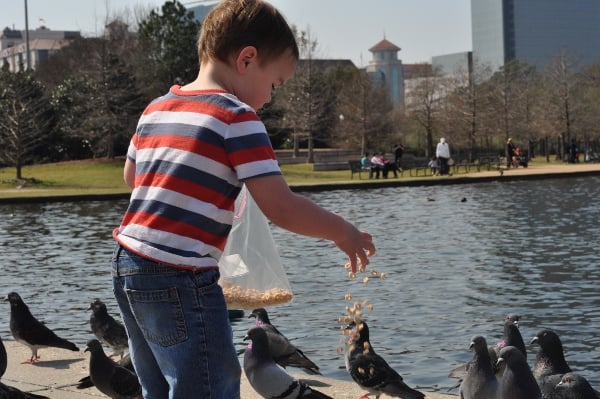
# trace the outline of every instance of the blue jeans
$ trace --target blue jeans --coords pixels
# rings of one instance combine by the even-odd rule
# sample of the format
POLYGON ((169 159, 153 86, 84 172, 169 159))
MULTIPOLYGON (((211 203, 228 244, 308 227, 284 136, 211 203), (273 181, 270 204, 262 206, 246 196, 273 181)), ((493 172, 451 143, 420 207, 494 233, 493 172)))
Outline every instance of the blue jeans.
POLYGON ((136 255, 117 245, 112 260, 113 289, 129 337, 130 355, 141 383, 144 399, 182 399, 187 398, 236 399, 240 398, 240 385, 241 369, 234 345, 225 302, 221 287, 217 284, 219 277, 219 270, 190 271, 161 265, 136 255))

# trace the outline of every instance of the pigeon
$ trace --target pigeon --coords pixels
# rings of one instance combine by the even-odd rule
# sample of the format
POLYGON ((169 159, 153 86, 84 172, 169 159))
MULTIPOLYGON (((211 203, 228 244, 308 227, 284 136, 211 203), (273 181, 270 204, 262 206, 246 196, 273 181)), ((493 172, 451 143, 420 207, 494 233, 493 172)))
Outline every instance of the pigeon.
POLYGON ((557 333, 549 329, 543 329, 537 333, 530 343, 539 345, 539 347, 533 369, 534 376, 540 388, 545 395, 552 395, 563 374, 568 373, 572 371, 565 359, 561 341, 557 333))
MULTIPOLYGON (((135 370, 130 356, 131 355, 127 354, 117 362, 117 364, 135 373, 135 370)), ((76 386, 77 389, 84 389, 89 388, 94 386, 90 376, 88 376, 81 378, 76 386)))
POLYGON ((276 364, 270 352, 267 332, 263 329, 259 327, 253 327, 248 332, 243 341, 252 340, 246 349, 244 355, 243 366, 244 372, 250 384, 257 393, 264 398, 295 399, 332 399, 332 398, 310 387, 304 383, 295 379, 290 375, 281 367, 276 364))
POLYGON ((377 399, 383 394, 393 397, 397 397, 405 399, 424 399, 425 395, 405 384, 402 377, 393 369, 388 364, 382 357, 376 354, 369 341, 369 329, 365 321, 361 321, 357 323, 353 322, 346 329, 350 329, 349 338, 347 342, 346 354, 345 358, 346 368, 354 381, 363 389, 369 391, 360 398, 364 399, 373 394, 377 399))
POLYGON ((255 325, 265 330, 268 338, 270 352, 275 362, 285 368, 289 366, 299 368, 309 374, 321 374, 317 365, 312 361, 299 349, 289 341, 287 337, 280 332, 276 327, 271 324, 267 311, 263 308, 258 308, 253 310, 249 317, 255 317, 256 321, 255 325))
POLYGON ((496 346, 497 346, 497 353, 501 349, 506 346, 513 346, 520 350, 523 354, 525 358, 527 358, 526 347, 519 329, 519 322, 520 316, 516 314, 508 314, 505 319, 504 325, 503 336, 496 346))
POLYGON ((5 384, 0 382, 0 399, 49 399, 48 397, 32 393, 22 391, 14 387, 5 384))
POLYGON ((483 336, 474 336, 471 341, 469 349, 474 351, 472 360, 468 363, 466 375, 462 381, 459 390, 459 395, 461 399, 484 399, 495 398, 499 387, 499 383, 495 373, 495 369, 491 362, 487 342, 483 336))
POLYGON ((548 397, 548 399, 554 398, 561 399, 596 399, 600 398, 598 392, 594 390, 588 381, 582 376, 576 373, 569 372, 563 375, 555 388, 555 396, 548 397))
MULTIPOLYGON (((526 357, 526 351, 524 342, 518 328, 518 323, 520 316, 513 314, 508 314, 504 320, 503 335, 496 345, 488 345, 488 351, 490 360, 492 367, 497 375, 497 377, 501 377, 501 370, 498 370, 497 365, 498 354, 501 349, 506 346, 515 346, 521 350, 526 357)), ((459 382, 455 387, 460 385, 466 374, 468 369, 468 364, 461 364, 450 371, 448 375, 449 378, 455 378, 459 380, 459 382)))
POLYGON ((110 315, 108 313, 106 305, 100 299, 95 299, 90 305, 89 310, 92 310, 92 314, 90 318, 90 324, 92 332, 98 339, 102 343, 112 348, 114 352, 111 356, 119 354, 122 359, 124 354, 128 349, 128 339, 125 328, 122 323, 116 320, 110 315))
POLYGON ((4 374, 7 368, 7 354, 6 349, 1 338, 0 339, 0 379, 4 374))
POLYGON ((65 339, 59 337, 51 330, 35 318, 30 312, 28 307, 17 293, 11 291, 6 300, 10 302, 11 309, 10 318, 10 330, 16 341, 25 345, 31 349, 32 354, 31 358, 22 363, 33 363, 41 357, 37 354, 38 349, 46 347, 55 347, 79 352, 79 348, 73 343, 65 339))
POLYGON ((108 357, 104 352, 101 343, 96 339, 92 339, 87 342, 87 348, 84 350, 90 352, 89 372, 91 380, 97 389, 113 399, 130 399, 141 398, 142 392, 140 383, 136 374, 125 368, 119 365, 108 357))
POLYGON ((497 399, 541 399, 542 395, 541 391, 525 358, 521 351, 517 348, 513 346, 507 346, 500 350, 498 361, 498 366, 504 368, 497 399))

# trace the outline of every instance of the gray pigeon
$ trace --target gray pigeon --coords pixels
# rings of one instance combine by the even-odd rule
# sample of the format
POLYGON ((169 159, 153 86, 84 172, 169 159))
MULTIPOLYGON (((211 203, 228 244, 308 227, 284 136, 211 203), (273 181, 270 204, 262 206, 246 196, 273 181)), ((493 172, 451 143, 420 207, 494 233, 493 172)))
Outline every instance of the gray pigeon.
POLYGON ((369 339, 369 328, 364 320, 359 323, 353 322, 346 328, 350 330, 349 338, 347 344, 345 361, 347 370, 354 381, 362 388, 369 392, 362 397, 365 397, 371 394, 378 398, 383 394, 393 397, 398 397, 404 399, 424 399, 426 395, 416 390, 411 388, 404 382, 402 377, 393 369, 389 365, 382 357, 375 353, 369 339))
MULTIPOLYGON (((123 367, 129 370, 135 374, 135 370, 130 356, 131 355, 127 354, 117 362, 118 365, 123 367)), ((81 378, 76 386, 77 389, 84 389, 89 388, 94 386, 90 376, 88 376, 81 378)))
POLYGON ((106 305, 100 299, 95 299, 91 304, 89 308, 92 312, 90 319, 90 326, 93 334, 97 337, 99 341, 108 346, 115 352, 111 355, 119 355, 122 359, 124 354, 128 349, 128 339, 125 328, 122 323, 121 323, 108 314, 106 305))
POLYGON ((49 399, 48 397, 27 392, 22 391, 14 387, 5 384, 0 382, 0 399, 49 399))
POLYGON ((269 349, 276 363, 285 368, 289 366, 299 368, 309 374, 321 374, 317 365, 313 362, 299 349, 289 341, 287 337, 282 334, 276 327, 271 324, 267 311, 263 308, 258 308, 253 310, 248 317, 255 317, 256 321, 255 325, 262 328, 266 331, 269 343, 269 349))
POLYGON ((521 351, 515 347, 511 346, 502 348, 499 354, 498 363, 499 367, 504 367, 499 392, 497 399, 541 399, 542 395, 541 391, 525 358, 521 351))
POLYGON ((497 353, 501 349, 506 346, 513 346, 520 350, 523 354, 526 359, 527 356, 525 344, 519 329, 519 324, 520 316, 516 314, 508 314, 505 319, 504 324, 503 336, 496 346, 497 346, 497 353))
POLYGON ((459 395, 461 399, 486 399, 495 398, 499 388, 499 383, 493 366, 491 361, 487 343, 483 336, 474 336, 471 341, 469 349, 474 351, 472 360, 468 363, 466 375, 462 381, 459 390, 459 395))
POLYGON ((141 398, 142 393, 140 384, 136 374, 125 368, 119 365, 108 357, 104 352, 101 344, 96 338, 88 341, 86 351, 90 352, 89 372, 91 380, 97 389, 106 395, 113 399, 132 399, 141 398))
POLYGON ((23 363, 32 363, 39 359, 39 355, 37 353, 38 349, 46 347, 55 347, 79 352, 79 348, 73 343, 65 339, 59 337, 51 330, 35 318, 30 312, 28 307, 17 293, 11 291, 6 300, 10 302, 11 309, 10 318, 10 330, 16 341, 25 345, 31 349, 32 357, 23 363))
POLYGON ((251 340, 251 344, 246 349, 244 355, 243 366, 244 372, 250 384, 256 392, 264 398, 293 399, 333 399, 328 396, 310 387, 304 383, 295 379, 282 368, 275 363, 269 349, 269 344, 267 334, 261 327, 253 327, 248 332, 244 340, 251 340))
POLYGON ((588 381, 582 375, 570 372, 572 373, 567 373, 562 376, 555 389, 555 396, 549 397, 547 399, 596 399, 600 398, 598 392, 594 390, 588 381))
MULTIPOLYGON (((491 364, 497 375, 501 376, 501 370, 498 370, 496 366, 499 352, 504 346, 515 346, 521 350, 526 357, 526 351, 524 342, 518 328, 518 323, 520 316, 513 314, 509 314, 504 318, 503 330, 503 334, 500 340, 495 345, 488 345, 488 351, 491 364)), ((450 371, 448 375, 449 378, 455 378, 462 382, 467 372, 468 364, 461 364, 450 371)))
POLYGON ((538 344, 539 347, 533 369, 534 376, 543 394, 547 396, 553 395, 555 389, 563 374, 567 373, 572 371, 565 359, 562 343, 557 333, 549 329, 543 329, 537 333, 535 337, 531 339, 531 344, 538 344))
POLYGON ((4 374, 7 368, 7 354, 6 349, 0 336, 0 379, 4 374))

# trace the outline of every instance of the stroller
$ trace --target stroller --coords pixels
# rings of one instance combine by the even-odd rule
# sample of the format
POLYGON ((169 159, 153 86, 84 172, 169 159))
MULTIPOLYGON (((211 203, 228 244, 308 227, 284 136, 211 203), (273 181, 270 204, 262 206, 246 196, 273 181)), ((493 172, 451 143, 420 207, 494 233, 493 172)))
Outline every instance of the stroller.
POLYGON ((528 153, 520 147, 517 147, 514 152, 514 154, 512 158, 512 166, 513 168, 517 168, 520 166, 527 168, 528 166, 528 153))

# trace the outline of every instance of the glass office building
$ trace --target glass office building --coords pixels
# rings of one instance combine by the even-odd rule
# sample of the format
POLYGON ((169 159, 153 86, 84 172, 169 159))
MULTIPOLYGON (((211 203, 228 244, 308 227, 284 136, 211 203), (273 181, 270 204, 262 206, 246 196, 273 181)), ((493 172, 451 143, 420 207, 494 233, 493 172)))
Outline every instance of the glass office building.
POLYGON ((481 65, 489 65, 494 72, 501 66, 512 60, 520 60, 536 66, 539 69, 543 68, 562 52, 581 66, 600 61, 600 0, 471 0, 471 10, 473 53, 474 63, 481 65))

